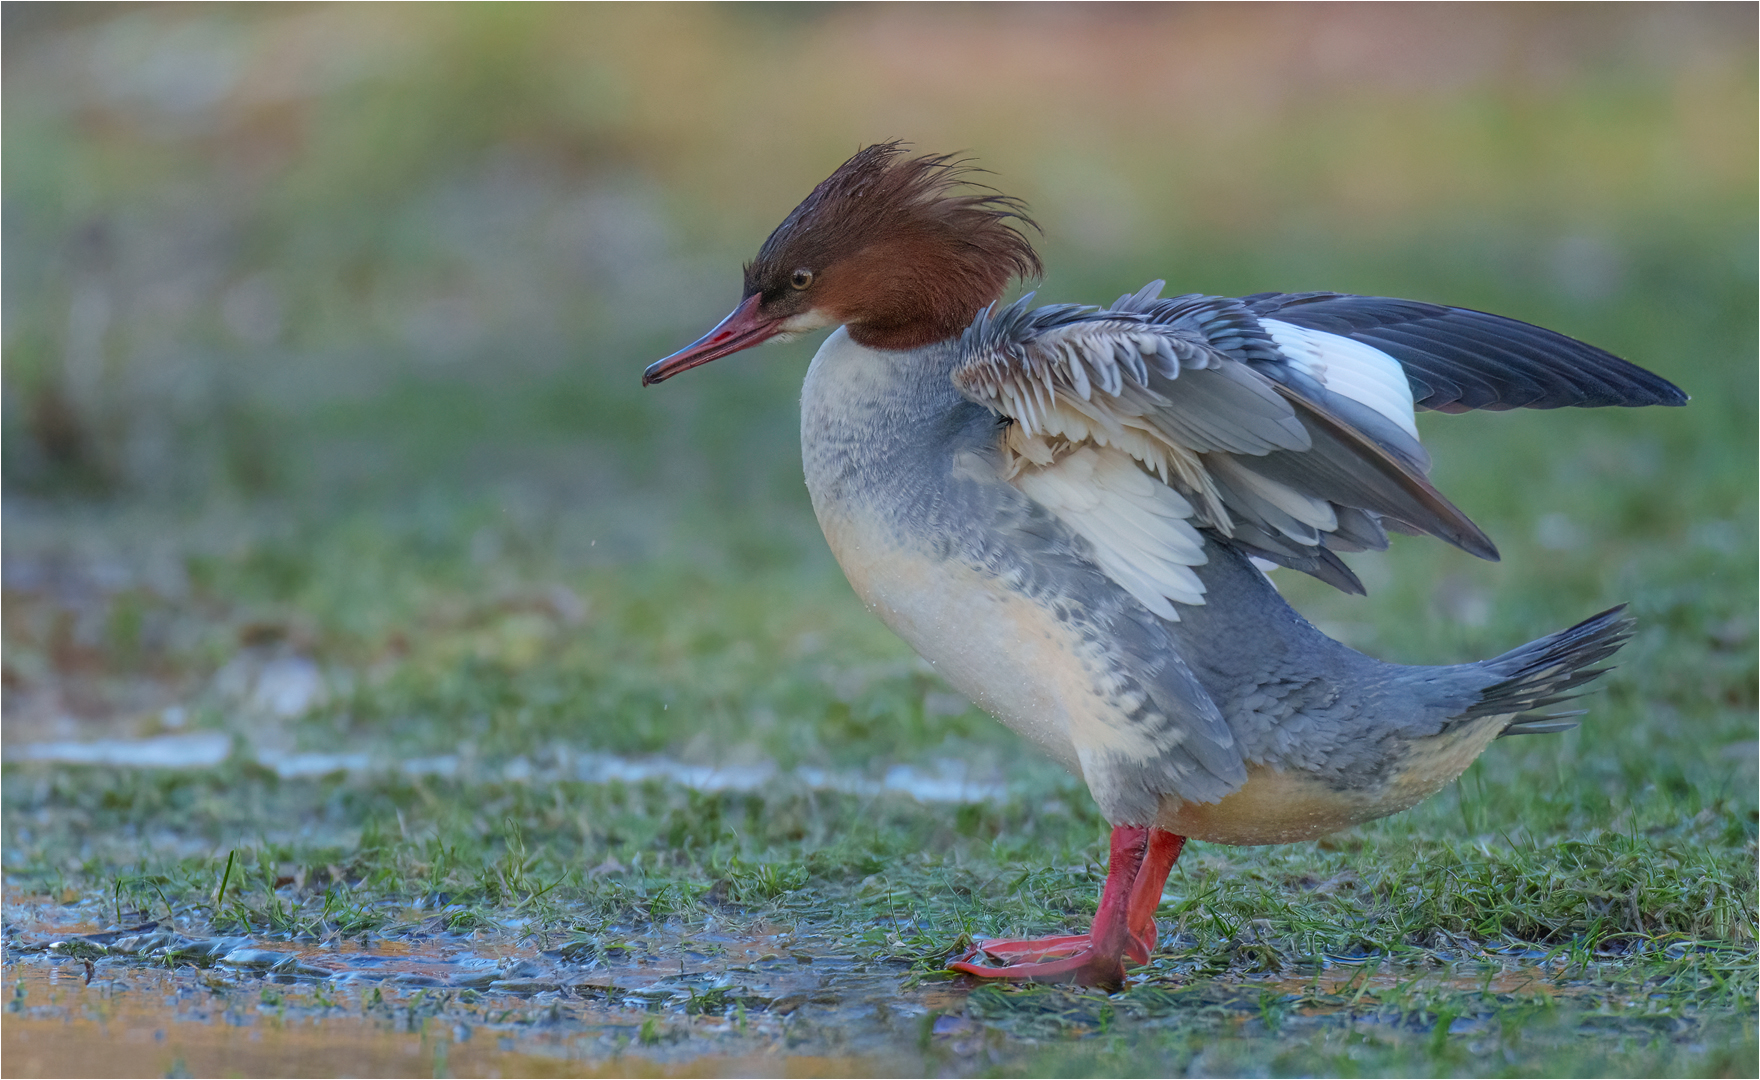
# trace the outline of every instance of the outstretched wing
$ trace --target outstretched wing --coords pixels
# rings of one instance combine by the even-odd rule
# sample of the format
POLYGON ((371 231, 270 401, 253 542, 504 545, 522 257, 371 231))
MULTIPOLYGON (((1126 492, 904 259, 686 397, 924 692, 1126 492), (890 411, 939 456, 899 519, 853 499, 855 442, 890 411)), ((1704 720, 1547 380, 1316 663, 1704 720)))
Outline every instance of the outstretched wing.
POLYGON ((1100 568, 1157 614, 1176 619, 1175 604, 1201 602, 1201 587, 1189 568, 1202 563, 1200 529, 1212 530, 1249 552, 1309 572, 1350 592, 1363 589, 1335 552, 1387 546, 1382 523, 1438 536, 1484 558, 1497 557, 1490 540, 1430 484, 1396 363, 1362 356, 1353 382, 1339 371, 1329 381, 1304 374, 1238 301, 1231 307, 1154 299, 1159 283, 1109 310, 1064 306, 1029 309, 1027 299, 978 319, 963 337, 953 380, 964 395, 1012 420, 1004 437, 1010 480, 1091 542, 1100 568))
POLYGON ((1379 351, 1403 367, 1416 408, 1452 412, 1485 409, 1684 405, 1689 397, 1669 381, 1601 349, 1550 330, 1484 312, 1405 300, 1331 293, 1280 294, 1267 292, 1239 300, 1280 343, 1294 339, 1298 352, 1317 339, 1321 348, 1342 341, 1379 351))

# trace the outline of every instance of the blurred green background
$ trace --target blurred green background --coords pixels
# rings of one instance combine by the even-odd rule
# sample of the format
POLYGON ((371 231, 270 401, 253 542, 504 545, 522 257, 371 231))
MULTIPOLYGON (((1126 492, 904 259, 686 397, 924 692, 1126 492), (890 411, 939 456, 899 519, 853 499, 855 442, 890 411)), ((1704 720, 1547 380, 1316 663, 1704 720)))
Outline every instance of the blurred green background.
POLYGON ((1425 417, 1439 484, 1500 542, 1506 561, 1494 567, 1420 540, 1356 562, 1374 596, 1355 601, 1296 580, 1285 589, 1331 632, 1389 659, 1439 661, 1488 655, 1630 598, 1650 633, 1625 654, 1653 678, 1627 760, 1718 713, 1707 761, 1752 735, 1753 661, 1755 506, 1755 9, 1750 5, 241 5, 46 5, 5 7, 4 450, 8 741, 197 724, 274 741, 238 704, 274 696, 251 680, 278 657, 315 664, 324 688, 285 700, 313 725, 288 738, 325 748, 394 737, 437 751, 469 739, 528 755, 553 742, 717 761, 743 751, 795 760, 870 762, 964 740, 1010 758, 1015 745, 945 694, 853 601, 823 548, 799 476, 795 401, 812 341, 743 355, 653 390, 638 386, 641 367, 699 334, 737 300, 740 263, 816 181, 861 144, 902 136, 926 151, 968 151, 1045 226, 1043 300, 1103 301, 1162 276, 1173 293, 1330 289, 1421 298, 1492 310, 1584 337, 1676 380, 1695 398, 1687 410, 1425 417))

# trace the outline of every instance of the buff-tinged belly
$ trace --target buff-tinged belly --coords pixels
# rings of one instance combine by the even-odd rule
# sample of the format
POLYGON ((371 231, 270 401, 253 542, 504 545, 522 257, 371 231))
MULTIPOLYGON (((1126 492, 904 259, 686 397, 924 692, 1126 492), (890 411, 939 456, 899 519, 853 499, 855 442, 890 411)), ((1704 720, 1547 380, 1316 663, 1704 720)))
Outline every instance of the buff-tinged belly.
POLYGON ((1080 773, 1072 733, 1103 727, 1108 704, 1095 692, 1093 679, 1082 662, 1085 644, 1047 609, 1008 589, 1002 581, 956 560, 944 560, 879 539, 884 532, 834 520, 822 522, 828 542, 859 598, 890 628, 922 655, 950 685, 1073 771, 1080 773))
POLYGON ((1263 764, 1249 764, 1247 782, 1241 789, 1213 804, 1164 801, 1156 825, 1192 839, 1232 845, 1265 845, 1307 840, 1411 808, 1456 779, 1485 749, 1508 720, 1504 717, 1488 717, 1438 736, 1411 741, 1374 782, 1364 787, 1340 788, 1310 772, 1299 769, 1281 769, 1263 764))

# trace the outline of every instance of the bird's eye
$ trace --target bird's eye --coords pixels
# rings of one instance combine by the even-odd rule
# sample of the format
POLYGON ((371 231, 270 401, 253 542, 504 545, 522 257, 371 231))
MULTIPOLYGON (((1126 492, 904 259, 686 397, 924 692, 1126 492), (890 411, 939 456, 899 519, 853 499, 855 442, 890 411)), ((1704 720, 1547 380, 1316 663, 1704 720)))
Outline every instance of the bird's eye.
POLYGON ((804 290, 810 287, 814 278, 813 272, 805 268, 801 268, 794 271, 791 277, 791 286, 797 290, 804 290))

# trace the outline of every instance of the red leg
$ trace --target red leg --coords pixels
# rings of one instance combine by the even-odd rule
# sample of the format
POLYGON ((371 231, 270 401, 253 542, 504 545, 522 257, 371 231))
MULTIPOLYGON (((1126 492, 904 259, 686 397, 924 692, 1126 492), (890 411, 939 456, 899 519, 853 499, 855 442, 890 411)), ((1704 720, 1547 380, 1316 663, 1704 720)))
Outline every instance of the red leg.
POLYGON ((1131 944, 1127 949, 1128 955, 1139 964, 1147 963, 1156 943, 1157 929, 1154 916, 1167 880, 1182 851, 1185 837, 1157 828, 1150 828, 1144 859, 1132 887, 1127 913, 1127 924, 1131 944))
POLYGON ((1124 980, 1124 956, 1145 963, 1153 949, 1156 933, 1153 917, 1165 880, 1180 852, 1184 839, 1163 830, 1123 825, 1112 832, 1108 875, 1090 933, 1034 940, 985 941, 949 968, 980 977, 1072 980, 1088 984, 1117 984, 1124 980), (981 952, 1004 961, 1003 966, 988 966, 972 962, 981 952))

